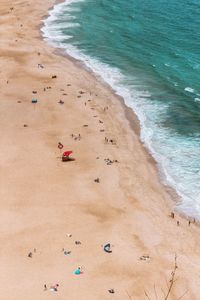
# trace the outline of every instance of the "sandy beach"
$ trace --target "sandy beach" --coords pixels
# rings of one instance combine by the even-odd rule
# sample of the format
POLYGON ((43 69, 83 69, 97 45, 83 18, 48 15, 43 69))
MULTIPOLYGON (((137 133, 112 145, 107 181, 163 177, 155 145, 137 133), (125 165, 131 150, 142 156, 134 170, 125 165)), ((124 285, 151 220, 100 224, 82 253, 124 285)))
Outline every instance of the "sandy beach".
POLYGON ((170 216, 174 206, 172 199, 166 188, 161 184, 156 165, 139 140, 137 119, 111 90, 99 81, 79 63, 62 55, 43 40, 40 30, 41 21, 55 3, 53 0, 2 1, 0 7, 1 20, 0 33, 1 37, 0 60, 0 115, 1 142, 0 163, 0 191, 1 195, 0 226, 0 260, 1 270, 0 279, 1 285, 0 298, 8 300, 57 299, 105 300, 171 299, 198 300, 200 296, 199 278, 200 274, 199 262, 200 254, 199 227, 176 214, 174 218, 170 216), (62 152, 72 150, 73 161, 61 162, 62 152), (171 291, 167 297, 175 261, 177 255, 177 266, 171 291), (111 243, 112 254, 105 252, 103 246, 111 243), (73 274, 80 265, 83 272, 79 275, 73 274), (58 284, 57 291, 51 291, 50 287, 58 284), (62 150, 57 149, 59 141, 64 146, 62 150), (32 99, 37 99, 37 103, 32 103, 32 99))

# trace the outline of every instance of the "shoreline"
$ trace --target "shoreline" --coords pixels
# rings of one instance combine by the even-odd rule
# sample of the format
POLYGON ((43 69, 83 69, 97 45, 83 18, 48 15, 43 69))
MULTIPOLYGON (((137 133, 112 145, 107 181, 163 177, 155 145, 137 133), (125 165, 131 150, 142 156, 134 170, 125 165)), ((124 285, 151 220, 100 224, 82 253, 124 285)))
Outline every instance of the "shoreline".
MULTIPOLYGON (((154 158, 147 146, 142 141, 140 136, 141 128, 140 122, 137 115, 134 110, 130 107, 126 105, 124 98, 116 93, 116 92, 103 78, 98 75, 82 61, 74 57, 67 53, 65 49, 57 47, 48 42, 48 39, 43 36, 42 28, 46 25, 44 25, 44 20, 50 16, 50 11, 53 10, 56 5, 67 2, 64 0, 56 0, 55 4, 50 8, 48 10, 48 14, 44 16, 41 21, 42 23, 40 27, 41 37, 44 41, 48 43, 51 47, 55 48, 54 54, 60 55, 71 61, 77 67, 81 69, 83 68, 96 80, 103 86, 107 89, 111 91, 113 95, 121 104, 124 110, 125 114, 130 126, 138 138, 142 148, 144 149, 144 153, 146 154, 148 159, 152 164, 155 168, 158 175, 158 179, 163 187, 169 195, 171 199, 170 199, 168 204, 170 205, 172 212, 176 213, 181 217, 187 220, 194 218, 184 213, 177 209, 177 204, 182 202, 182 197, 178 194, 177 190, 168 183, 162 178, 162 171, 158 161, 154 158)), ((196 219, 196 226, 200 221, 196 219)))
POLYGON ((47 300, 55 296, 62 300, 69 299, 106 300, 145 299, 145 291, 153 300, 156 290, 158 299, 163 299, 163 290, 166 294, 174 264, 174 258, 176 253, 178 266, 177 273, 169 300, 176 300, 186 293, 184 300, 199 299, 199 260, 200 254, 199 227, 176 215, 171 219, 170 196, 161 183, 155 165, 140 141, 136 132, 130 127, 129 120, 125 117, 126 111, 122 101, 89 72, 67 58, 57 54, 53 48, 41 38, 39 26, 42 17, 54 1, 48 0, 44 3, 39 0, 21 2, 9 0, 1 5, 2 27, 0 62, 2 72, 1 81, 1 103, 0 107, 1 149, 0 157, 1 169, 1 183, 0 241, 3 245, 0 250, 0 259, 2 271, 0 277, 2 285, 1 297, 7 299, 47 300), (62 151, 72 150, 75 160, 64 163, 61 159, 62 151), (107 243, 111 244, 112 252, 108 253, 103 250, 107 243), (75 271, 81 265, 83 273, 76 275, 75 271), (63 150, 57 149, 60 141, 64 146, 63 150), (59 285, 57 291, 52 291, 51 286, 59 285), (32 103, 32 98, 37 98, 38 103, 32 103), (113 289, 115 294, 109 293, 113 289))

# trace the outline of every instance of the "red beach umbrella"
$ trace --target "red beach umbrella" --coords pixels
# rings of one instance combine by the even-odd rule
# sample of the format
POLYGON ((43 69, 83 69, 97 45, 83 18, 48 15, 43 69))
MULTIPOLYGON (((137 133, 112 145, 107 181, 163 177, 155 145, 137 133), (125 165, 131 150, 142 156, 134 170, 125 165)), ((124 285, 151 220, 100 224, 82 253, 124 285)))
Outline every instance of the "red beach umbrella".
POLYGON ((63 156, 66 156, 64 157, 68 156, 74 152, 72 151, 66 151, 63 153, 63 156))
POLYGON ((65 151, 62 156, 62 160, 63 162, 66 161, 73 160, 75 159, 71 159, 70 160, 69 155, 74 152, 70 151, 65 151))

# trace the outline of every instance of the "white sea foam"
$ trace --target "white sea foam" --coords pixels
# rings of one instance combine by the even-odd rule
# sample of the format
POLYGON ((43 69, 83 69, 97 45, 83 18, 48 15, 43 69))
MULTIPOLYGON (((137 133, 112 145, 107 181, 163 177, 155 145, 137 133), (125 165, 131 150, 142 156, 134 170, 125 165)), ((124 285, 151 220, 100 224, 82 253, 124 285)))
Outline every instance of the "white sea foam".
MULTIPOLYGON (((200 158, 199 136, 187 140, 184 137, 172 135, 168 128, 164 128, 160 126, 160 120, 166 113, 168 106, 163 104, 156 104, 156 102, 148 101, 150 95, 148 91, 138 92, 136 86, 126 84, 127 80, 126 76, 121 73, 119 69, 111 67, 108 65, 88 56, 74 46, 62 42, 71 36, 64 35, 62 40, 61 27, 54 22, 62 15, 63 10, 68 12, 74 10, 70 7, 66 8, 66 5, 75 2, 85 1, 83 0, 69 0, 64 3, 56 5, 50 13, 49 19, 44 20, 44 26, 42 30, 45 38, 54 46, 65 49, 66 53, 75 58, 81 61, 100 78, 110 85, 115 90, 117 94, 123 97, 127 106, 131 107, 135 112, 140 120, 141 128, 141 139, 149 150, 154 158, 159 162, 160 172, 164 183, 169 185, 176 189, 178 194, 182 197, 183 201, 179 203, 178 208, 183 212, 194 217, 200 217, 200 203, 199 186, 200 166, 196 165, 194 157, 200 158), (196 154, 194 151, 196 148, 196 154)), ((186 86, 185 91, 194 93, 194 89, 186 86)), ((198 97, 195 101, 200 101, 198 97)))
POLYGON ((69 39, 72 37, 69 35, 63 35, 62 30, 63 29, 80 26, 79 22, 74 23, 70 22, 72 20, 76 19, 75 18, 74 16, 69 13, 71 13, 77 11, 77 9, 73 8, 72 9, 69 5, 73 3, 85 1, 83 0, 66 0, 65 2, 55 5, 52 10, 49 11, 49 15, 48 18, 43 20, 44 26, 40 29, 43 33, 44 38, 48 40, 53 46, 58 47, 63 40, 69 39), (65 12, 65 16, 64 23, 62 21, 62 16, 63 12, 65 12), (68 20, 70 21, 68 22, 66 22, 68 20), (59 19, 59 24, 58 22, 59 19))
POLYGON ((193 93, 195 92, 193 88, 189 87, 186 87, 184 90, 188 92, 193 93))

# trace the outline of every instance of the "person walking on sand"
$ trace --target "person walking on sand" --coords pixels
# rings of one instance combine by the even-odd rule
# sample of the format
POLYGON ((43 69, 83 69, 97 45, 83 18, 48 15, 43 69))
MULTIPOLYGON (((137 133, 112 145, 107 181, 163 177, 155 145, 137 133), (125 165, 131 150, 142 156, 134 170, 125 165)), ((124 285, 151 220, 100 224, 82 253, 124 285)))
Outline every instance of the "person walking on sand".
POLYGON ((29 252, 28 255, 29 258, 32 258, 32 252, 29 252))

